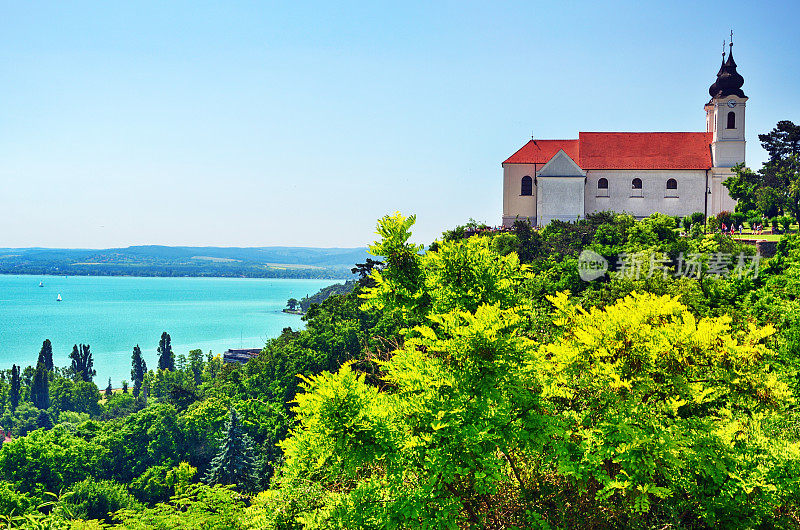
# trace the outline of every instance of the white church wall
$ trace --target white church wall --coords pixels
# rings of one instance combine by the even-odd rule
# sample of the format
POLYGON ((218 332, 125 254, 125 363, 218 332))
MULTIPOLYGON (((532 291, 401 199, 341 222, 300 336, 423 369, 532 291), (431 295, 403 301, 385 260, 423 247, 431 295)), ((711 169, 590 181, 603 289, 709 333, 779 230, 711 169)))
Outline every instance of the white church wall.
POLYGON ((733 172, 726 168, 715 168, 710 172, 709 179, 709 187, 711 190, 709 197, 709 208, 708 215, 716 215, 722 211, 734 212, 736 205, 736 201, 730 197, 728 190, 723 183, 733 172))
POLYGON ((585 197, 586 213, 592 213, 602 211, 611 211, 628 213, 638 218, 646 217, 656 212, 674 216, 678 215, 683 216, 696 212, 704 212, 706 188, 705 184, 706 172, 702 170, 589 170, 587 174, 585 197), (677 190, 667 190, 666 185, 669 178, 677 179, 677 190), (598 180, 605 177, 608 181, 608 190, 598 190, 598 180), (642 190, 632 190, 632 182, 634 178, 642 179, 642 190))
POLYGON ((516 218, 525 219, 530 219, 534 224, 537 216, 537 206, 536 202, 537 186, 533 184, 531 196, 521 196, 521 187, 523 176, 529 176, 535 180, 535 164, 504 164, 503 205, 503 225, 508 226, 512 226, 516 218))
POLYGON ((543 226, 555 219, 572 222, 584 217, 584 198, 585 177, 581 176, 538 176, 538 185, 537 208, 538 214, 537 223, 543 226))

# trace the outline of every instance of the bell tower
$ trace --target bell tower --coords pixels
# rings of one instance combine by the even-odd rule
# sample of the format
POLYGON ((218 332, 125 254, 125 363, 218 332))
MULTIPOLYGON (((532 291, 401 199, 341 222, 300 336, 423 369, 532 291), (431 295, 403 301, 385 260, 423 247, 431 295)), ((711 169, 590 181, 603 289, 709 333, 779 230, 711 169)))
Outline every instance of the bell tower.
POLYGON ((747 98, 742 90, 744 79, 737 71, 737 66, 733 57, 733 33, 732 31, 727 60, 725 54, 725 45, 723 44, 723 60, 715 82, 709 88, 711 100, 705 105, 707 132, 712 133, 711 149, 712 167, 707 190, 709 201, 708 215, 714 215, 724 210, 733 212, 736 202, 729 197, 727 189, 721 183, 732 173, 730 168, 745 161, 745 114, 747 98))

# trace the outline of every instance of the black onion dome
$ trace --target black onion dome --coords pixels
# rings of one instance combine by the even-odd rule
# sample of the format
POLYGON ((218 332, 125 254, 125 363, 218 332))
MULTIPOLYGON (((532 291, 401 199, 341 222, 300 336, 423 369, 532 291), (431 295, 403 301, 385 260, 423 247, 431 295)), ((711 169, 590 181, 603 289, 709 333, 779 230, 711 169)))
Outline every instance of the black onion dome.
MULTIPOLYGON (((719 91, 716 79, 715 82, 711 85, 709 89, 709 93, 712 98, 712 100, 719 91)), ((717 78, 722 75, 725 67, 725 54, 723 48, 723 56, 720 68, 717 74, 717 78)))
POLYGON ((733 95, 743 98, 746 97, 741 88, 744 83, 744 79, 736 70, 737 66, 733 58, 732 51, 732 45, 727 60, 723 63, 717 76, 717 80, 709 87, 709 93, 713 99, 722 98, 733 95))

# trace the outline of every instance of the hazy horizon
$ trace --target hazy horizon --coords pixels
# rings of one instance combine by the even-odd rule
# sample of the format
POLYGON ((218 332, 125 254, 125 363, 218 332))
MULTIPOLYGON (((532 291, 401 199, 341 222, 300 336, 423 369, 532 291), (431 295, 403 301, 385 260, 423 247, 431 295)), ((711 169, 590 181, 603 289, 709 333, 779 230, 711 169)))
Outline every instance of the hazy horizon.
POLYGON ((747 164, 756 168, 766 158, 756 135, 770 131, 780 119, 799 122, 800 71, 798 64, 800 4, 784 1, 769 5, 731 0, 709 17, 708 5, 692 2, 661 3, 513 2, 501 6, 474 2, 364 4, 355 2, 272 5, 249 3, 139 2, 132 4, 3 1, 0 23, 0 162, 0 248, 108 249, 144 245, 181 246, 359 248, 373 242, 376 219, 396 211, 418 216, 414 240, 429 243, 444 230, 473 218, 494 225, 501 223, 502 163, 534 134, 538 138, 576 138, 580 131, 702 131, 705 127, 704 105, 719 66, 723 42, 734 29, 734 53, 747 97, 747 164))

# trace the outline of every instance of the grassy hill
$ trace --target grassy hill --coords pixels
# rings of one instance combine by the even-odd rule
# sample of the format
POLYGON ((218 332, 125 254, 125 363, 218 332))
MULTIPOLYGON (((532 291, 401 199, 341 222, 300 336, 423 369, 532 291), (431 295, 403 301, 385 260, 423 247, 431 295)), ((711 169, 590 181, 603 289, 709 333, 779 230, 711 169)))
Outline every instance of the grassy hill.
POLYGON ((152 245, 107 249, 56 249, 34 248, 0 248, 0 274, 110 275, 155 276, 200 276, 298 278, 345 278, 351 275, 350 269, 355 263, 364 261, 367 256, 365 248, 260 247, 173 247, 152 245))

